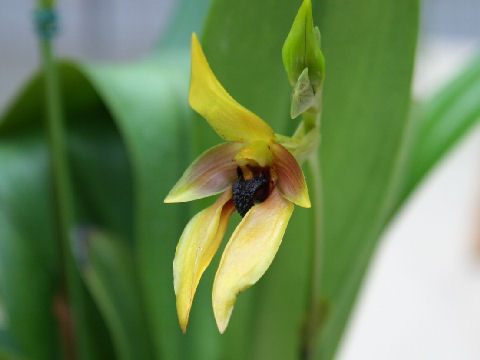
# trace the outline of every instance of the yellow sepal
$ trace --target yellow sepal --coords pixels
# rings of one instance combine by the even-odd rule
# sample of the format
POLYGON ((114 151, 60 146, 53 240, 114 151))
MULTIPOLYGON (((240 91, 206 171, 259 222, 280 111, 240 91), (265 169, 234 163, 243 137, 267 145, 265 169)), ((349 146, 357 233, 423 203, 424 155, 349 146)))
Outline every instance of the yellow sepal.
POLYGON ((227 326, 238 294, 242 291, 256 283, 269 267, 280 245, 289 220, 293 211, 294 205, 283 197, 275 188, 266 201, 252 207, 234 231, 223 253, 214 281, 212 299, 214 313, 219 331, 223 333, 227 326))
POLYGON ((217 79, 210 67, 195 33, 193 34, 191 45, 191 80, 189 96, 189 102, 192 108, 206 119, 216 132, 222 137, 227 140, 232 141, 244 142, 256 140, 270 140, 274 138, 274 133, 270 126, 256 115, 241 105, 230 96, 217 79))
POLYGON ((193 300, 198 284, 203 273, 210 263, 218 248, 225 232, 230 218, 235 209, 231 197, 231 190, 228 190, 218 198, 216 202, 211 206, 201 211, 192 218, 185 228, 178 243, 175 256, 173 263, 174 285, 178 318, 182 331, 185 333, 193 300))

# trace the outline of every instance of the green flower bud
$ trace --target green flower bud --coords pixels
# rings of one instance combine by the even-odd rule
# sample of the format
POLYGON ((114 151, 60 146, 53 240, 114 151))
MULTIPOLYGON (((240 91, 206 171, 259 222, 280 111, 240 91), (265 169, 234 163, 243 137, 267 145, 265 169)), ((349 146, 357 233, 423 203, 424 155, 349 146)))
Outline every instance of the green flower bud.
POLYGON ((320 33, 318 29, 313 27, 312 10, 311 0, 304 0, 296 16, 291 29, 283 46, 282 51, 282 55, 284 66, 288 75, 291 85, 295 86, 304 69, 308 68, 309 81, 315 93, 321 86, 324 76, 325 70, 325 62, 324 57, 320 48, 320 33))

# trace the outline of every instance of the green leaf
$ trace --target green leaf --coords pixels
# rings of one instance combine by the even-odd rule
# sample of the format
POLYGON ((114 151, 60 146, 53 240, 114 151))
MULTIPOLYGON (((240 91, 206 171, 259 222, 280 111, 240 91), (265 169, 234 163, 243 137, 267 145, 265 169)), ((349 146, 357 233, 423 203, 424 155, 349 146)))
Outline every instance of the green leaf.
POLYGON ((167 29, 159 41, 155 49, 154 48, 155 53, 163 55, 168 51, 174 48, 186 48, 189 46, 192 32, 199 32, 201 29, 210 4, 212 0, 182 0, 174 3, 174 5, 178 3, 171 18, 167 29))
POLYGON ((25 359, 15 354, 9 353, 9 352, 2 349, 0 349, 0 360, 23 360, 25 359))
POLYGON ((177 60, 175 65, 153 61, 136 64, 111 67, 85 66, 84 70, 107 104, 124 138, 132 167, 132 174, 134 181, 134 217, 136 254, 142 289, 142 293, 149 323, 149 332, 153 342, 157 358, 178 359, 184 354, 188 354, 189 349, 181 333, 176 316, 173 286, 172 263, 176 245, 182 228, 186 222, 186 209, 184 205, 163 204, 163 200, 187 165, 185 159, 188 154, 189 135, 184 126, 187 115, 186 106, 188 68, 177 60))
POLYGON ((20 141, 2 138, 0 142, 0 293, 6 324, 6 330, 21 352, 30 358, 43 359, 54 359, 58 357, 58 340, 56 332, 56 322, 53 312, 54 285, 56 265, 55 250, 50 242, 52 235, 49 225, 51 221, 48 200, 50 194, 44 187, 47 180, 44 170, 46 166, 45 146, 32 135, 20 141))
POLYGON ((416 0, 398 1, 369 0, 361 3, 340 3, 333 1, 321 2, 319 10, 323 47, 329 65, 324 87, 322 146, 320 150, 324 187, 324 253, 323 292, 330 309, 323 328, 318 337, 317 355, 321 358, 332 358, 346 324, 363 277, 385 223, 385 213, 406 126, 418 25, 418 4, 416 0))
POLYGON ((0 360, 26 360, 26 358, 20 354, 18 350, 14 349, 10 344, 6 344, 5 337, 3 336, 6 334, 1 331, 0 332, 0 360))
MULTIPOLYGON (((405 128, 418 20, 418 5, 416 1, 372 0, 361 2, 313 1, 313 19, 322 31, 322 45, 328 67, 324 85, 322 144, 320 152, 324 177, 324 266, 322 287, 329 311, 316 342, 315 357, 325 359, 332 358, 339 341, 384 222, 385 201, 390 187, 405 128)), ((205 51, 215 73, 233 97, 268 121, 277 132, 283 133, 287 127, 289 89, 286 77, 281 75, 280 49, 297 9, 295 3, 217 1, 213 5, 204 36, 205 51)), ((229 332, 250 334, 255 358, 296 359, 301 351, 301 325, 305 315, 310 245, 308 237, 311 220, 309 210, 297 209, 274 262, 259 284, 246 292, 255 292, 249 316, 239 319, 234 311, 229 332)), ((204 149, 208 131, 202 129, 198 134, 204 149)), ((241 295, 236 303, 239 308, 246 295, 241 295)), ((296 122, 290 122, 290 129, 294 128, 296 122)))
MULTIPOLYGON (((188 154, 188 133, 184 128, 184 120, 187 116, 186 101, 188 68, 177 61, 173 64, 154 61, 122 66, 81 66, 70 63, 62 64, 59 69, 63 82, 66 117, 68 121, 70 157, 76 196, 78 220, 81 224, 93 224, 125 238, 125 243, 134 246, 142 291, 137 294, 148 316, 147 336, 154 345, 156 358, 177 359, 189 353, 188 340, 182 337, 176 317, 171 265, 178 237, 185 222, 185 206, 166 205, 161 202, 186 166, 185 159, 188 154), (123 142, 119 133, 125 137, 123 142)), ((6 138, 16 135, 21 139, 40 127, 42 119, 33 114, 42 113, 39 79, 35 79, 6 114, 0 126, 0 133, 6 138)), ((103 333, 105 325, 85 318, 87 333, 77 336, 91 353, 85 358, 96 359, 95 351, 104 353, 97 358, 112 358, 109 335, 103 333)), ((43 167, 42 172, 31 177, 32 181, 45 176, 47 169, 43 167)), ((32 226, 36 226, 35 216, 29 216, 32 226)), ((40 135, 37 140, 44 146, 44 138, 40 135)))
POLYGON ((57 338, 55 328, 55 321, 52 311, 41 311, 37 309, 50 309, 52 305, 51 301, 52 293, 51 282, 46 273, 40 267, 37 259, 28 248, 28 241, 13 225, 2 206, 0 210, 0 236, 1 266, 0 289, 5 311, 8 317, 7 329, 9 333, 16 338, 20 349, 31 358, 44 359, 53 359, 58 358, 57 338))
MULTIPOLYGON (((4 318, 0 322, 0 360, 24 360, 25 358, 20 352, 16 343, 12 337, 4 327, 4 318)), ((4 317, 3 312, 4 311, 2 308, 2 318, 4 317)))
MULTIPOLYGON (((51 198, 48 159, 46 153, 44 133, 41 129, 43 118, 42 78, 35 76, 4 116, 0 125, 1 144, 7 146, 0 167, 3 201, 11 222, 21 230, 34 260, 18 259, 18 266, 35 260, 35 268, 28 265, 22 270, 35 272, 34 278, 46 272, 50 277, 45 279, 46 285, 39 281, 32 282, 36 287, 27 298, 18 292, 18 282, 9 281, 3 291, 16 308, 27 300, 33 302, 28 306, 44 317, 51 316, 59 279, 54 231, 53 212, 50 203, 51 198), (50 292, 42 291, 42 286, 50 288, 50 292)), ((128 176, 122 175, 122 151, 115 153, 116 162, 107 162, 115 147, 114 134, 106 112, 91 87, 72 65, 66 64, 61 69, 63 85, 70 88, 64 94, 66 117, 69 121, 72 144, 70 151, 73 164, 81 166, 73 169, 73 177, 77 193, 81 188, 82 196, 77 199, 79 222, 97 222, 103 226, 123 231, 128 235, 128 226, 131 216, 128 212, 129 206, 119 206, 119 201, 128 193, 128 176), (114 199, 106 216, 90 209, 102 208, 102 198, 97 202, 95 191, 114 199), (116 184, 124 184, 118 188, 98 177, 103 171, 117 179, 116 184), (75 174, 89 174, 89 166, 102 170, 97 173, 90 173, 89 180, 97 179, 102 181, 81 181, 86 178, 75 174), (86 149, 98 149, 94 157, 81 152, 86 149), (76 137, 76 129, 81 134, 93 133, 98 136, 76 137), (81 161, 89 156, 90 160, 85 168, 80 167, 86 164, 81 161)), ((112 353, 110 340, 100 315, 85 291, 78 300, 83 303, 86 314, 79 319, 80 325, 86 331, 78 334, 76 345, 83 356, 90 359, 110 358, 112 353)), ((26 326, 28 330, 19 330, 19 335, 12 329, 8 328, 18 340, 31 333, 33 338, 50 348, 44 352, 45 359, 52 359, 59 353, 56 324, 51 325, 32 316, 35 326, 29 326, 29 322, 16 319, 15 310, 6 305, 6 312, 16 326, 26 326), (45 337, 55 338, 56 348, 51 345, 52 340, 46 341, 45 337)), ((31 352, 40 359, 42 349, 32 348, 31 352)), ((6 258, 12 257, 15 249, 9 249, 3 253, 6 258)), ((9 240, 8 235, 1 235, 0 242, 9 240)), ((28 311, 22 310, 18 316, 27 315, 28 311)))
POLYGON ((422 180, 438 161, 475 125, 480 118, 480 104, 478 100, 480 96, 480 57, 477 57, 427 101, 415 107, 412 112, 410 130, 405 140, 404 156, 400 165, 399 172, 398 193, 392 205, 392 213, 399 208, 413 190, 422 180))
POLYGON ((108 234, 94 230, 80 229, 77 233, 76 239, 77 255, 77 261, 88 287, 98 304, 112 334, 118 359, 151 359, 152 356, 145 316, 142 306, 141 299, 138 295, 140 291, 134 260, 132 254, 124 244, 108 234))

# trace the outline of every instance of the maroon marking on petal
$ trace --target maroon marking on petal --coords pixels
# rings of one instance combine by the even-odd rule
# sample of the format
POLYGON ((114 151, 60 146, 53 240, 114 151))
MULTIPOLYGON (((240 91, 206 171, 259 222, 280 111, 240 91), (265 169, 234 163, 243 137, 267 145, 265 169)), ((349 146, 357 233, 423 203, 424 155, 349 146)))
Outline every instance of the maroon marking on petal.
POLYGON ((284 197, 297 205, 307 208, 311 206, 308 195, 308 191, 305 179, 300 165, 291 153, 281 145, 277 143, 273 143, 271 146, 271 150, 273 155, 273 164, 274 170, 277 176, 276 185, 284 197))

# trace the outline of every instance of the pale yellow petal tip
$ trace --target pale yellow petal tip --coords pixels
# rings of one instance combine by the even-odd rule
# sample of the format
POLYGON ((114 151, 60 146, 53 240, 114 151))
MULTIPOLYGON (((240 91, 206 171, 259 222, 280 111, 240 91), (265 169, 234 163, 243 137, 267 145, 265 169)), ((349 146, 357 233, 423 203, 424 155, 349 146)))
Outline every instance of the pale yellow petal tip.
POLYGON ((179 291, 176 279, 174 277, 174 284, 176 296, 176 305, 178 321, 183 334, 185 335, 189 319, 189 316, 192 304, 192 300, 190 296, 186 296, 185 292, 179 291))
POLYGON ((198 37, 197 36, 195 32, 193 32, 192 35, 191 39, 192 45, 193 46, 194 41, 195 43, 199 43, 198 37))
POLYGON ((308 191, 306 187, 302 195, 298 200, 296 203, 296 205, 297 205, 304 208, 311 208, 311 200, 310 202, 308 191))
POLYGON ((181 292, 177 292, 178 289, 175 289, 176 295, 176 304, 178 321, 183 334, 186 334, 187 326, 189 321, 189 317, 192 305, 193 299, 192 297, 185 293, 185 291, 181 292))
POLYGON ((197 199, 199 197, 194 197, 192 200, 192 196, 191 192, 183 191, 179 191, 175 188, 169 192, 169 193, 163 201, 165 203, 177 203, 186 202, 197 199))
POLYGON ((181 330, 183 334, 186 334, 186 329, 188 324, 188 320, 184 322, 179 322, 181 330))
POLYGON ((174 197, 169 194, 163 201, 165 203, 174 203, 176 202, 174 197))
POLYGON ((186 334, 186 331, 188 323, 189 317, 189 313, 190 311, 188 310, 185 312, 177 307, 177 313, 180 327, 183 334, 186 334))
POLYGON ((178 194, 175 188, 173 188, 165 198, 163 201, 165 203, 177 203, 182 202, 189 201, 188 199, 186 200, 182 199, 182 196, 178 194))
POLYGON ((226 330, 228 326, 229 322, 233 309, 233 305, 220 310, 218 309, 214 309, 214 313, 217 326, 218 330, 219 330, 220 334, 223 334, 226 330))

